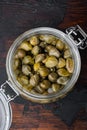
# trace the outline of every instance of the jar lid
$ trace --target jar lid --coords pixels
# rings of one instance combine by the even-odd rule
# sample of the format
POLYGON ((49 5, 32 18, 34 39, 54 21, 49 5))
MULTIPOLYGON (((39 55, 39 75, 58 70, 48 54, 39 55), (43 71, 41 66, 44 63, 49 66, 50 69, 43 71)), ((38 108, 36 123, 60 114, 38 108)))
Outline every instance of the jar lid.
POLYGON ((0 130, 9 130, 11 124, 12 118, 12 113, 10 103, 6 101, 6 100, 3 94, 0 92, 0 130))

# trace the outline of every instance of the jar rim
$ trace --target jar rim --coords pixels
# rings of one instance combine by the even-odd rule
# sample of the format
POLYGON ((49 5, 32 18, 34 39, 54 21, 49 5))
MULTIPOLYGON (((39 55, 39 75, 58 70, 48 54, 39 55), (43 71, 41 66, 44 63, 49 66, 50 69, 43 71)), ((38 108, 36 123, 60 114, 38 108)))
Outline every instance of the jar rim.
POLYGON ((57 29, 52 28, 48 27, 38 27, 40 28, 35 28, 27 31, 22 34, 14 41, 9 50, 7 55, 6 62, 6 68, 9 80, 12 82, 13 87, 15 87, 19 93, 27 97, 29 96, 29 97, 31 96, 33 98, 40 98, 40 100, 46 99, 49 98, 47 99, 51 98, 50 99, 54 97, 60 97, 64 95, 70 91, 72 89, 76 82, 79 76, 81 68, 81 60, 79 52, 77 46, 73 43, 75 42, 71 40, 68 36, 68 35, 57 29), (67 87, 63 87, 65 88, 60 91, 60 92, 47 95, 48 96, 44 95, 35 95, 28 92, 20 88, 22 87, 18 87, 21 85, 16 81, 15 82, 14 76, 12 72, 12 67, 11 65, 12 61, 12 57, 15 52, 16 49, 23 40, 33 35, 35 35, 36 34, 51 34, 57 37, 66 42, 67 42, 67 43, 69 46, 73 54, 73 55, 75 62, 75 68, 73 73, 72 76, 71 80, 67 83, 67 87))

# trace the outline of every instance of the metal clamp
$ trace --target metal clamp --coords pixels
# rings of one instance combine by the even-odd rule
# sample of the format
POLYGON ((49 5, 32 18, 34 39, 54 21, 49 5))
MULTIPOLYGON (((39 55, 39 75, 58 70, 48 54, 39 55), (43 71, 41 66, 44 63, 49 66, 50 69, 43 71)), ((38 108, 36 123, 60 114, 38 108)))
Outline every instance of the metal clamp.
POLYGON ((75 43, 78 47, 78 48, 83 49, 85 49, 87 46, 87 35, 82 29, 79 25, 74 26, 76 27, 71 27, 67 29, 66 28, 66 32, 68 35, 75 43))
POLYGON ((19 94, 11 85, 9 81, 7 81, 1 85, 1 87, 0 91, 4 97, 5 97, 8 102, 10 102, 10 101, 15 99, 19 94))

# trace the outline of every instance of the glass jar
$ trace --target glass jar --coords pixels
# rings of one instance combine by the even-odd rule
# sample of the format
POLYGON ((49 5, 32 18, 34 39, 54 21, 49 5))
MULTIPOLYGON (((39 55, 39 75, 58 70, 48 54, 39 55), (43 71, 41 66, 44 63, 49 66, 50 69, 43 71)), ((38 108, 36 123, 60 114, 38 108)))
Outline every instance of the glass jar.
POLYGON ((81 60, 80 55, 78 49, 78 47, 76 46, 74 41, 66 34, 59 30, 51 28, 45 27, 42 27, 38 28, 32 29, 28 31, 27 31, 18 37, 13 43, 9 50, 8 55, 7 53, 6 66, 8 76, 8 80, 10 85, 11 86, 23 97, 29 100, 40 103, 48 103, 53 102, 65 96, 74 86, 79 76, 81 67, 81 60), (12 66, 13 62, 13 58, 16 50, 17 48, 21 43, 21 42, 27 38, 32 37, 30 36, 35 35, 37 34, 51 34, 59 38, 60 39, 65 43, 67 43, 70 49, 75 64, 74 71, 70 80, 69 81, 61 91, 59 92, 47 95, 35 95, 30 93, 23 89, 16 79, 15 76, 12 66))
POLYGON ((8 76, 8 80, 3 84, 1 85, 0 92, 0 130, 9 130, 12 120, 12 110, 10 105, 10 101, 15 99, 16 97, 20 95, 26 99, 27 99, 34 102, 41 103, 48 103, 53 102, 62 98, 70 91, 71 91, 75 84, 78 79, 80 73, 81 67, 81 60, 80 55, 78 50, 78 46, 81 49, 85 49, 87 46, 87 35, 77 24, 77 26, 69 28, 66 31, 67 34, 66 34, 59 30, 51 28, 46 27, 42 27, 29 30, 19 36, 13 43, 8 52, 6 60, 6 68, 8 76), (36 35, 37 34, 51 34, 57 37, 63 41, 63 42, 67 43, 70 49, 72 56, 74 60, 75 65, 74 67, 74 71, 72 75, 72 76, 69 81, 62 90, 56 93, 50 94, 46 96, 40 95, 35 95, 30 93, 23 89, 16 79, 13 69, 12 64, 13 66, 13 59, 15 52, 17 48, 21 43, 24 39, 31 37, 32 35, 36 35))
POLYGON ((0 93, 0 130, 9 130, 10 126, 11 126, 12 118, 12 110, 10 104, 3 95, 1 91, 0 93))

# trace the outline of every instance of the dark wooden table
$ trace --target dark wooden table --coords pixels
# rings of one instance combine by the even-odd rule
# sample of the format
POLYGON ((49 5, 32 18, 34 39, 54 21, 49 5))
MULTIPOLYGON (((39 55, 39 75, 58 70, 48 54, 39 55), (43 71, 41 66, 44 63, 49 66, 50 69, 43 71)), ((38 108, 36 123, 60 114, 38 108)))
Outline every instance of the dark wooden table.
MULTIPOLYGON (((24 104, 22 104, 11 102, 12 109, 13 113, 12 124, 10 130, 80 130, 87 130, 87 120, 81 120, 79 119, 79 115, 85 116, 83 115, 87 114, 84 110, 80 111, 80 112, 77 117, 77 118, 74 122, 70 127, 65 124, 59 117, 54 115, 51 110, 47 110, 42 106, 44 105, 37 104, 33 105, 29 101, 26 103, 29 103, 29 107, 27 111, 24 112, 24 104)), ((84 30, 87 34, 87 0, 69 0, 68 3, 68 5, 64 20, 63 21, 57 28, 64 29, 74 25, 79 24, 84 30)), ((9 48, 14 40, 20 33, 18 34, 10 37, 8 34, 8 37, 1 38, 0 44, 3 43, 1 47, 0 48, 0 58, 3 60, 0 60, 0 70, 3 69, 5 69, 5 65, 6 55, 9 48), (4 45, 5 43, 5 47, 4 49, 4 45), (3 42, 4 40, 4 44, 3 42)), ((80 76, 77 82, 77 83, 81 85, 86 84, 87 84, 87 48, 86 50, 80 51, 82 63, 82 67, 80 76)), ((7 10, 7 15, 9 11, 10 10, 7 10)), ((25 22, 24 24, 26 24, 25 22)), ((8 30, 9 32, 9 29, 8 30)))

